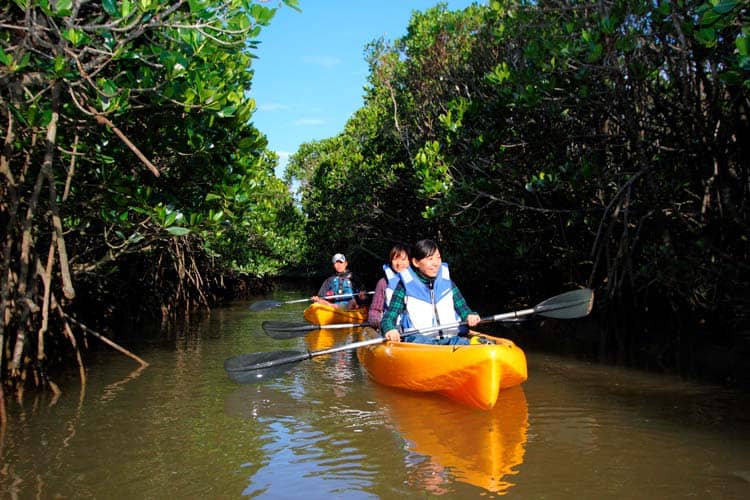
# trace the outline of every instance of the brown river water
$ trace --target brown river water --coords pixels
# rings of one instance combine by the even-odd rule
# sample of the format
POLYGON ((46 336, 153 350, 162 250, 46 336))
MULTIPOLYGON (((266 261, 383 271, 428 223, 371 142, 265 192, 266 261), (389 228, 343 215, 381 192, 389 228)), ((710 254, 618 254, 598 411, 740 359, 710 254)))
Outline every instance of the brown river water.
MULTIPOLYGON (((84 390, 77 379, 61 382, 62 396, 27 396, 22 404, 6 400, 10 420, 0 436, 0 498, 96 498, 103 499, 222 498, 391 499, 416 498, 631 499, 750 499, 750 398, 748 394, 658 375, 597 365, 527 350, 529 380, 519 387, 502 392, 497 406, 489 412, 465 407, 437 395, 413 394, 378 386, 361 370, 354 351, 343 351, 300 362, 286 374, 257 385, 238 385, 228 378, 222 362, 235 355, 262 351, 320 349, 353 341, 343 334, 276 341, 263 333, 262 320, 302 321, 303 304, 286 305, 263 312, 249 312, 247 301, 214 311, 169 333, 146 334, 146 343, 128 347, 151 364, 144 369, 119 353, 107 352, 87 360, 88 380, 84 390)), ((287 290, 272 297, 284 301, 304 296, 287 290)), ((523 348, 523 337, 513 339, 523 348)))

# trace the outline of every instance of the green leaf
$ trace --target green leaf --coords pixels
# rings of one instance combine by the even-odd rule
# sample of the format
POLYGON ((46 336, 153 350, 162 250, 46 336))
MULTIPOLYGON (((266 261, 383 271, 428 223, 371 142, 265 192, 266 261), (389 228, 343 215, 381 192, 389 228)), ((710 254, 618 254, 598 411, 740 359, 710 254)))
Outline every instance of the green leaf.
POLYGON ((119 17, 119 12, 117 8, 116 0, 102 0, 102 5, 104 9, 110 16, 115 17, 119 17))
POLYGON ((167 232, 175 236, 184 236, 190 233, 191 231, 190 229, 183 227, 178 226, 175 226, 167 228, 167 232))
POLYGON ((734 9, 737 4, 736 0, 720 0, 717 4, 712 7, 714 11, 720 14, 725 14, 730 12, 734 9))
POLYGON ((120 8, 121 17, 127 17, 132 13, 133 9, 133 5, 131 1, 132 0, 122 0, 120 8))
POLYGON ((72 0, 57 0, 53 5, 55 10, 55 14, 60 17, 70 16, 72 13, 72 0))
POLYGON ((710 28, 704 28, 697 31, 694 34, 695 39, 700 42, 703 46, 708 47, 714 47, 716 44, 716 33, 714 29, 709 27, 710 28))
POLYGON ((750 55, 750 37, 744 36, 738 36, 735 42, 735 45, 740 56, 746 56, 750 55))
POLYGON ((298 0, 283 0, 284 4, 297 11, 298 12, 302 12, 302 10, 299 6, 299 4, 298 0))

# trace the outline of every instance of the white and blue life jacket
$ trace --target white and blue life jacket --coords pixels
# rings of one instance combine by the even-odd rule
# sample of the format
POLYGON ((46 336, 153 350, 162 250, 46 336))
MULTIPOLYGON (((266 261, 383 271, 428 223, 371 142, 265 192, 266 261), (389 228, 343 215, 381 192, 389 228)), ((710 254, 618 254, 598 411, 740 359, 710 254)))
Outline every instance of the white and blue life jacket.
MULTIPOLYGON (((385 274, 386 282, 384 308, 387 308, 389 305, 396 287, 401 280, 399 273, 394 272, 390 265, 384 263, 383 270, 385 274)), ((409 328, 411 325, 408 318, 408 314, 405 312, 398 317, 396 324, 400 325, 404 328, 409 328)))
POLYGON ((409 325, 413 328, 422 329, 435 326, 460 322, 460 318, 456 312, 453 299, 453 284, 451 280, 447 264, 443 263, 433 283, 432 288, 420 280, 415 271, 409 268, 399 273, 399 277, 405 288, 405 302, 409 325))

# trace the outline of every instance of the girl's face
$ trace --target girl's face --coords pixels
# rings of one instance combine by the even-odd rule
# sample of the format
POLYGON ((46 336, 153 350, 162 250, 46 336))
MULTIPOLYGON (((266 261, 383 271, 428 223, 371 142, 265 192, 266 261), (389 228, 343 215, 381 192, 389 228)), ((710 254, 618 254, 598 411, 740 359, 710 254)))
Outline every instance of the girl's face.
POLYGON ((436 249, 435 253, 420 260, 413 258, 412 261, 412 265, 424 275, 429 278, 435 278, 439 271, 442 261, 440 251, 436 249))
POLYGON ((391 261, 391 268, 397 273, 402 271, 406 269, 409 264, 409 260, 407 255, 405 252, 401 252, 393 257, 391 261))

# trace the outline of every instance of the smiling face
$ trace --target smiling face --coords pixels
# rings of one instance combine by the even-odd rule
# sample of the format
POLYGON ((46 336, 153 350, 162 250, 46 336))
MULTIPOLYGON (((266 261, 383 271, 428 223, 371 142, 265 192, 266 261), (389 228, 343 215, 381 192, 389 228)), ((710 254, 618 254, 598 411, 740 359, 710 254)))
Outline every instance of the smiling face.
POLYGON ((392 268, 394 272, 398 273, 404 270, 409 266, 409 262, 408 255, 404 252, 400 252, 393 257, 390 263, 392 268))
POLYGON ((433 254, 420 259, 412 258, 412 265, 424 275, 430 278, 435 278, 438 274, 442 261, 440 251, 436 250, 433 254))

